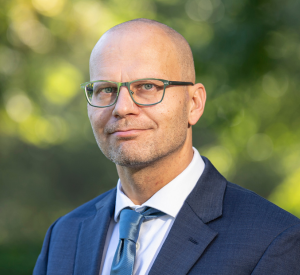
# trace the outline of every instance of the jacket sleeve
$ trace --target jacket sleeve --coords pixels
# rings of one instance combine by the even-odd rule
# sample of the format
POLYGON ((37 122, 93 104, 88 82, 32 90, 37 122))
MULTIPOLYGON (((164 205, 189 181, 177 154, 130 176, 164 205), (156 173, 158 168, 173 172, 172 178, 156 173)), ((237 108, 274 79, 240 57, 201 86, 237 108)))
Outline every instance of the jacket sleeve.
POLYGON ((46 236, 45 236, 42 248, 40 255, 39 255, 33 271, 33 275, 45 275, 47 274, 47 270, 48 256, 50 243, 52 230, 59 219, 58 219, 51 225, 47 231, 46 236))
POLYGON ((254 275, 262 275, 266 274, 279 275, 291 275, 300 274, 300 225, 299 223, 288 228, 279 234, 272 242, 268 247, 262 256, 251 274, 254 275))

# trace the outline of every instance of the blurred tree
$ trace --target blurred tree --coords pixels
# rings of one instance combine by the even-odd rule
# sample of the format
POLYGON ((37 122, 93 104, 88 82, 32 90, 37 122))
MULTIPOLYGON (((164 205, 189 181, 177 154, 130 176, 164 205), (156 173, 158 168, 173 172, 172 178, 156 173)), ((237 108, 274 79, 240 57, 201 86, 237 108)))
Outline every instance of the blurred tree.
POLYGON ((46 230, 53 221, 77 206, 114 186, 118 180, 114 165, 106 160, 96 146, 86 113, 86 104, 83 93, 79 88, 80 83, 88 80, 88 59, 94 44, 105 31, 116 24, 139 17, 155 19, 172 27, 184 35, 191 45, 194 54, 197 77, 207 88, 208 100, 204 116, 194 128, 194 144, 202 154, 210 158, 217 168, 232 181, 244 186, 266 197, 300 217, 300 191, 298 187, 300 160, 300 131, 299 108, 300 36, 299 1, 291 0, 284 2, 277 0, 249 1, 219 0, 72 0, 16 0, 2 1, 0 13, 0 237, 0 274, 31 274, 37 256, 46 230))

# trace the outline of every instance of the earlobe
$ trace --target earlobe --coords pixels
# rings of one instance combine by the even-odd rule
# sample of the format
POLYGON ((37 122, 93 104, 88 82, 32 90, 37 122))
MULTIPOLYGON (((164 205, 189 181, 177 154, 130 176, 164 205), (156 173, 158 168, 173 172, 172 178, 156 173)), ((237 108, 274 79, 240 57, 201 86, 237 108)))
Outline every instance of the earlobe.
POLYGON ((206 100, 206 94, 205 87, 200 83, 198 83, 191 87, 190 96, 190 101, 191 103, 190 107, 189 120, 189 125, 195 125, 202 115, 203 114, 206 100))

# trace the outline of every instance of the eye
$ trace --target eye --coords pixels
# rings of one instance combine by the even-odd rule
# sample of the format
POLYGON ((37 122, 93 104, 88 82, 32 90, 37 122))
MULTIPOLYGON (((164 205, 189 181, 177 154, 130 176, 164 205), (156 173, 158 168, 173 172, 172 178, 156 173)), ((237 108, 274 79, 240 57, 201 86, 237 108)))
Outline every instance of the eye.
POLYGON ((116 89, 113 87, 104 87, 106 88, 102 88, 101 91, 101 92, 106 93, 113 93, 116 89))
POLYGON ((153 88, 154 86, 154 84, 151 84, 147 83, 143 85, 143 87, 145 90, 149 90, 153 88))

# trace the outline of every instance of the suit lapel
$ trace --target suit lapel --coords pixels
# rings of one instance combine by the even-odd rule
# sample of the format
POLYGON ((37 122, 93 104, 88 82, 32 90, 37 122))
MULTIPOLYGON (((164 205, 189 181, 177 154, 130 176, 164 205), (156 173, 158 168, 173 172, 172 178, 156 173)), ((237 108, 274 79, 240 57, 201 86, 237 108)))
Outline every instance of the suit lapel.
POLYGON ((168 274, 177 275, 187 274, 190 269, 211 242, 216 236, 218 233, 212 230, 199 219, 188 205, 184 204, 173 225, 164 244, 161 249, 155 262, 150 271, 149 275, 168 274))
POLYGON ((77 248, 74 271, 74 275, 82 275, 86 274, 91 275, 98 275, 100 267, 103 251, 110 222, 114 212, 116 193, 115 189, 103 199, 96 204, 97 211, 95 215, 88 218, 83 221, 80 229, 77 248))
POLYGON ((194 264, 201 256, 207 247, 214 239, 218 233, 210 228, 207 223, 218 218, 222 215, 223 199, 226 187, 226 181, 206 158, 203 158, 205 164, 205 168, 202 175, 198 181, 194 189, 188 197, 178 214, 170 231, 148 275, 165 274, 187 274, 194 264))

